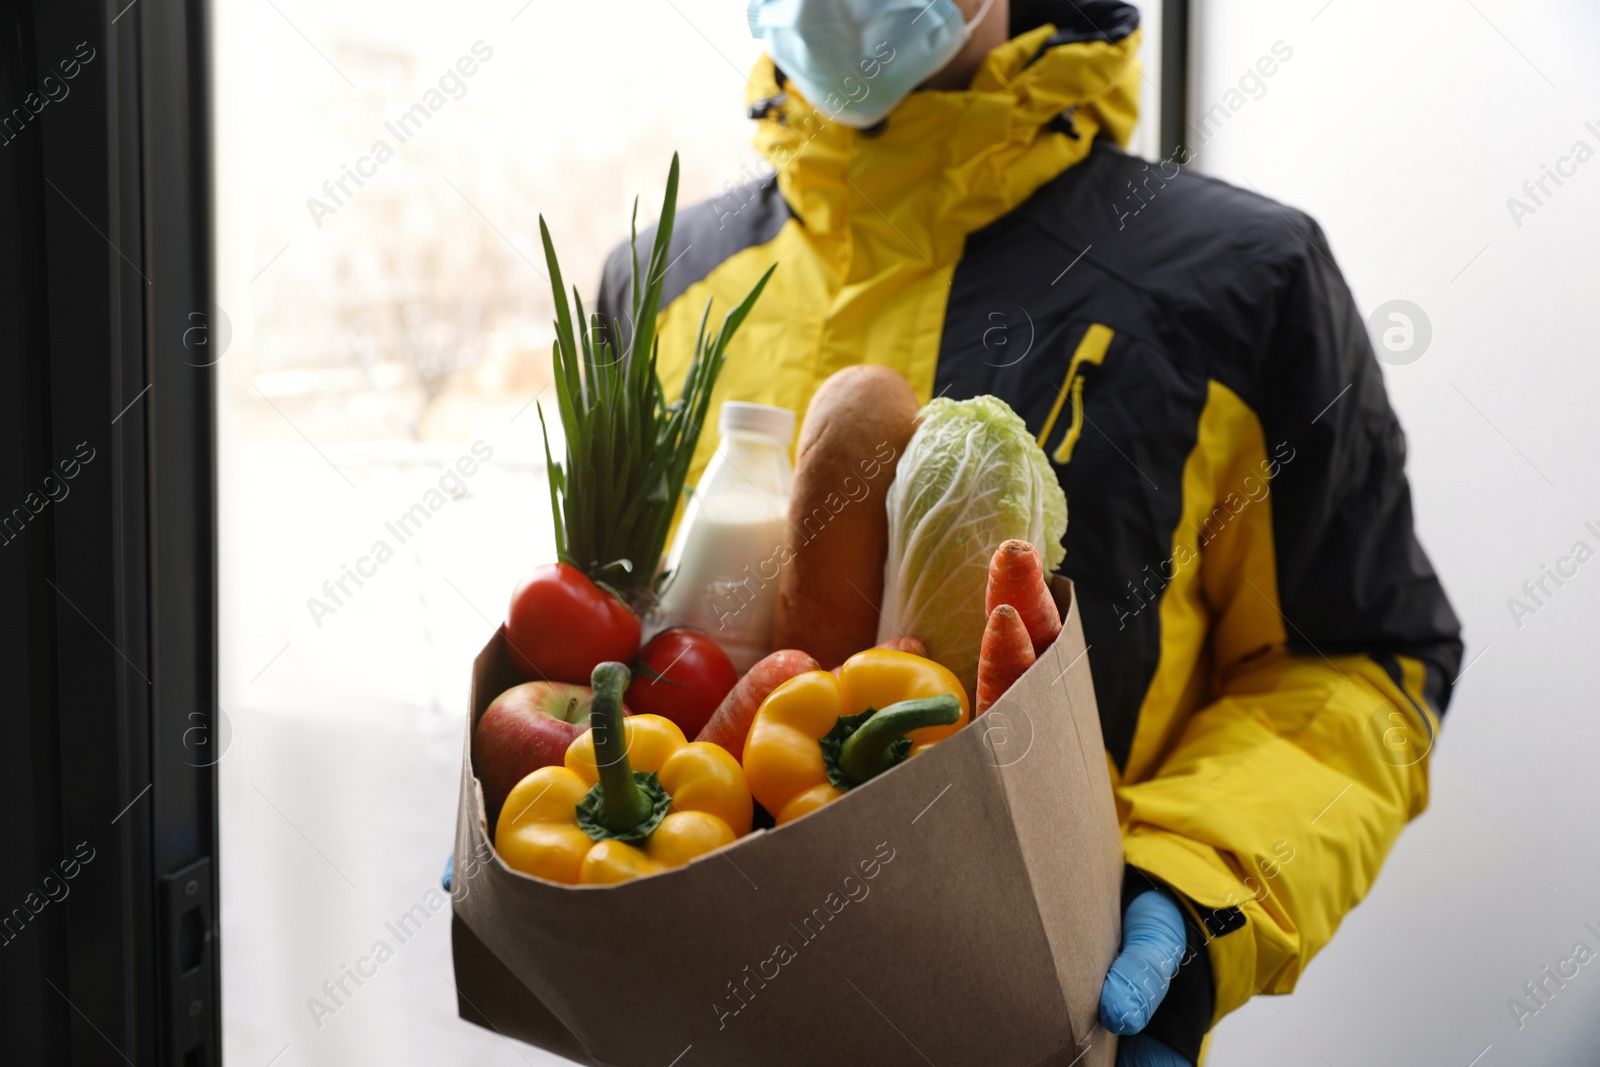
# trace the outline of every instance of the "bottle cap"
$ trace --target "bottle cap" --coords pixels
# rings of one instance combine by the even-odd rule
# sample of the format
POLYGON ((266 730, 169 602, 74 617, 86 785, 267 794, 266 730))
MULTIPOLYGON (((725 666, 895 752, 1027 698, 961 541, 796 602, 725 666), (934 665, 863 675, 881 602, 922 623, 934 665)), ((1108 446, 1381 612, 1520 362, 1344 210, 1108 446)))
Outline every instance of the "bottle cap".
POLYGON ((782 407, 748 402, 726 401, 721 406, 719 418, 719 430, 722 434, 741 433, 763 436, 787 445, 792 440, 795 423, 794 411, 782 407))

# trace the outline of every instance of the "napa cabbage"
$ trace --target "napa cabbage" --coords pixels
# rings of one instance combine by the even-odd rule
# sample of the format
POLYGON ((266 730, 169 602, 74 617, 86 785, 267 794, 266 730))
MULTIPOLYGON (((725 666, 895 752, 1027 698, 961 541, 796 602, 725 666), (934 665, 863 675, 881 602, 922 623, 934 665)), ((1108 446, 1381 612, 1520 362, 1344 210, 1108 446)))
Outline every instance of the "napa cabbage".
POLYGON ((979 648, 985 626, 985 590, 990 559, 1003 540, 1026 539, 1039 550, 1046 575, 1053 573, 1065 555, 1062 539, 1068 522, 1066 498, 1050 463, 1017 414, 998 397, 980 396, 968 400, 935 399, 921 410, 918 427, 901 458, 887 496, 889 537, 879 641, 909 635, 925 643, 930 657, 955 672, 971 695, 975 690, 979 648))

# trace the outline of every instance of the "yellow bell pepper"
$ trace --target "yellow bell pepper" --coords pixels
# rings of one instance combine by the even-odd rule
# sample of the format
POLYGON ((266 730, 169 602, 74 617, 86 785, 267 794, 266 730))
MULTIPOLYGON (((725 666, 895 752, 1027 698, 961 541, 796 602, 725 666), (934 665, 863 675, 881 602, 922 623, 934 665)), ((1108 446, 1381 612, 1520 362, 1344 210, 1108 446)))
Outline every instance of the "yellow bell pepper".
POLYGON ((848 790, 957 731, 968 721, 969 707, 963 687, 952 672, 930 659, 895 650, 870 649, 847 659, 837 674, 817 670, 793 677, 772 691, 756 712, 743 753, 743 767, 752 793, 781 826, 842 796, 848 790))
POLYGON ((516 871, 568 885, 617 883, 685 864, 693 858, 733 842, 751 830, 752 800, 743 772, 734 758, 719 746, 706 742, 688 742, 678 726, 662 716, 649 715, 622 716, 622 696, 630 680, 627 667, 610 661, 594 668, 591 729, 572 741, 560 766, 543 767, 527 775, 509 794, 496 824, 494 844, 502 859, 516 871))

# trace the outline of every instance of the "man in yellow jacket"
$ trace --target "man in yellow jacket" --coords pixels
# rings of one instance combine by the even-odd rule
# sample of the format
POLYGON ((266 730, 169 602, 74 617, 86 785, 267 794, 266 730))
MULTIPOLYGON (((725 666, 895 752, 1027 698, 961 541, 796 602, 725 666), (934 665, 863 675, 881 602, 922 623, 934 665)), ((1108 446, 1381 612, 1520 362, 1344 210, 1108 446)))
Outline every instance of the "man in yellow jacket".
MULTIPOLYGON (((749 23, 768 51, 750 76, 749 111, 774 174, 679 214, 665 280, 659 367, 669 388, 682 381, 706 299, 731 308, 772 263, 782 263, 739 335, 741 346, 763 358, 728 362, 715 397, 801 408, 828 374, 855 362, 889 365, 922 397, 998 395, 1024 418, 1057 470, 1071 507, 1064 568, 1078 593, 1128 864, 1124 949, 1106 982, 1101 1018, 1122 1040, 1121 1064, 1195 1063, 1211 1025, 1256 993, 1285 993, 1371 886, 1401 827, 1427 805, 1427 756, 1462 655, 1457 621, 1413 533, 1403 441, 1360 317, 1319 227, 1303 213, 1207 178, 1126 155, 1140 84, 1138 11, 1110 0, 752 0, 749 23)), ((620 315, 631 265, 621 248, 607 265, 598 307, 604 322, 620 315)), ((697 476, 715 442, 706 434, 692 476, 697 476)))

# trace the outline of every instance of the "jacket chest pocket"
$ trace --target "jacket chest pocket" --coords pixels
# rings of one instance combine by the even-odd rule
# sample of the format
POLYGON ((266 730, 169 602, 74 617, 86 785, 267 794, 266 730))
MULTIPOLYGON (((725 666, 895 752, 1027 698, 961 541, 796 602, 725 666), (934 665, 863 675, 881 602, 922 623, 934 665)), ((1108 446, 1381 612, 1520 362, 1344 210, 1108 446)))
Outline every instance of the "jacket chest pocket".
POLYGON ((993 379, 994 391, 1018 410, 1058 474, 1075 514, 1085 514, 1080 506, 1108 496, 1120 498, 1119 514, 1122 520, 1160 523, 1171 519, 1182 491, 1182 469, 1195 443, 1198 417, 1207 397, 1205 376, 1185 368, 1148 340, 1105 323, 1077 317, 1053 323, 1039 322, 1034 347, 1028 358, 1000 369, 993 379))
POLYGON ((1040 447, 1046 450, 1053 463, 1060 465, 1070 463, 1076 446, 1083 433, 1085 417, 1084 398, 1087 370, 1103 365, 1115 333, 1109 326, 1092 322, 1085 330, 1072 355, 1051 407, 1037 438, 1040 447), (1059 443, 1052 448, 1050 443, 1062 416, 1066 415, 1065 428, 1059 437, 1059 443))

